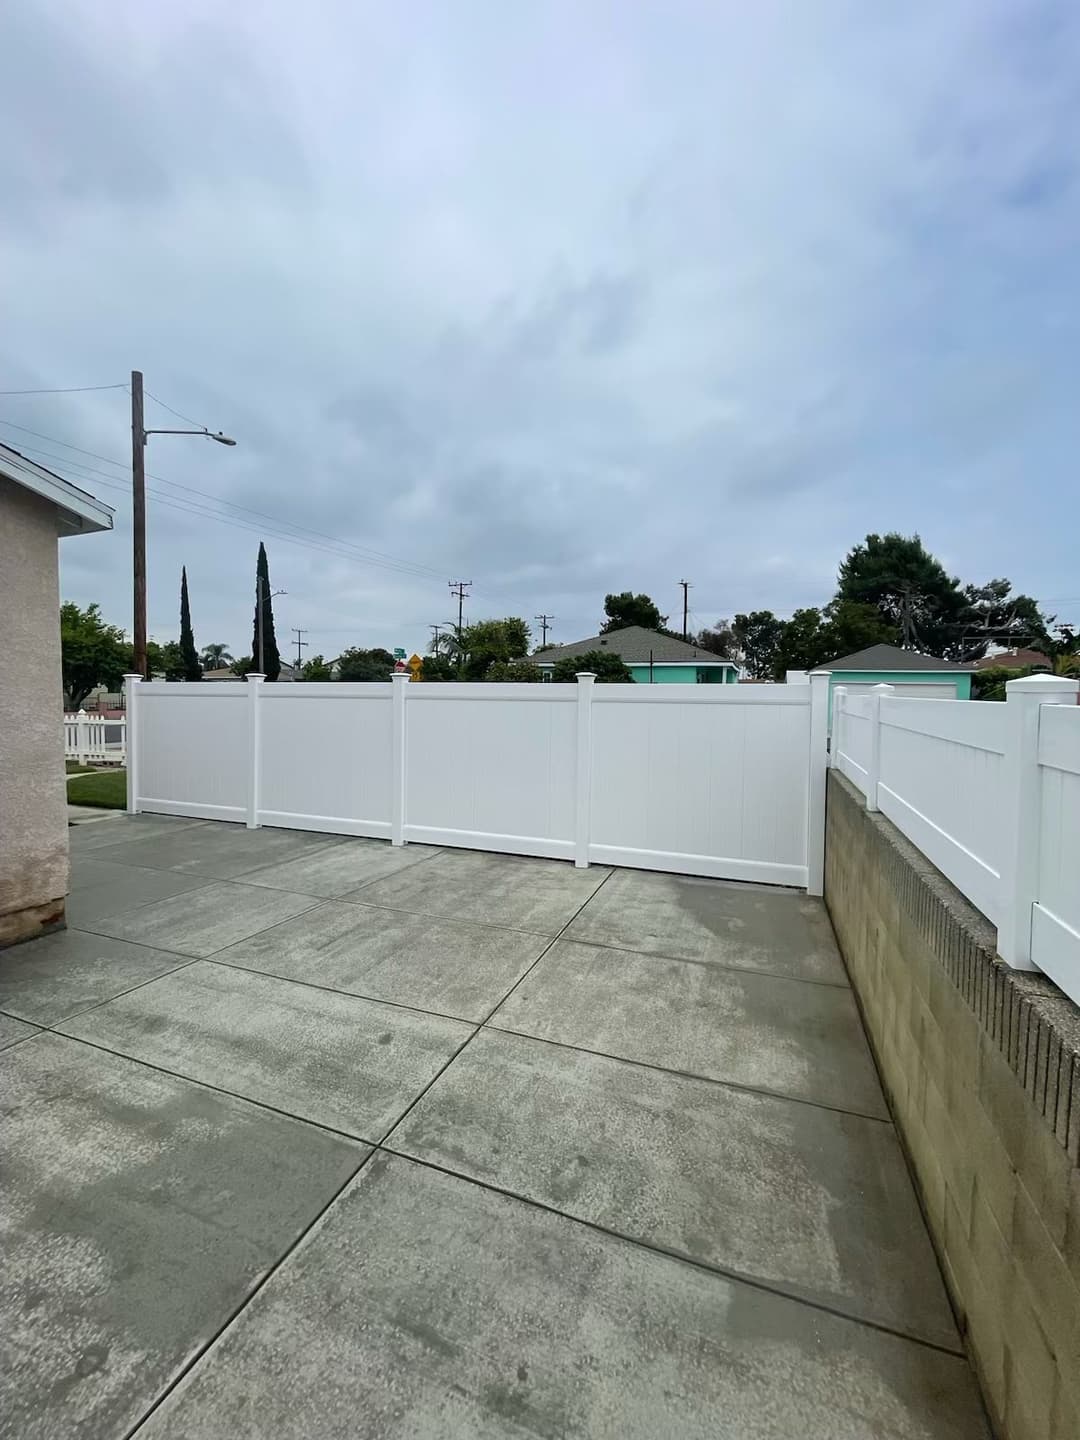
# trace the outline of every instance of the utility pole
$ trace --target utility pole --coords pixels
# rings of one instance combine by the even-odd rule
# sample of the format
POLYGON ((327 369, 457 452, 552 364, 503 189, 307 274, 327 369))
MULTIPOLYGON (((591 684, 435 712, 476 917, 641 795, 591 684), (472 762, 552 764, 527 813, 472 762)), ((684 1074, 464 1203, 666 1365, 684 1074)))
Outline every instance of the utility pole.
POLYGON ((432 632, 432 654, 438 654, 440 634, 445 625, 441 623, 429 625, 432 632))
POLYGON ((551 628, 551 623, 556 617, 546 614, 540 614, 533 617, 541 623, 542 633, 541 647, 546 646, 548 629, 551 628))
POLYGON ((684 643, 688 638, 688 590, 692 583, 684 579, 678 582, 683 590, 683 614, 682 637, 684 643))
POLYGON ((131 374, 131 386, 133 509, 133 672, 148 679, 146 648, 146 525, 145 502, 145 453, 146 437, 144 423, 143 374, 135 370, 131 374))
POLYGON ((293 627, 293 632, 297 638, 295 643, 297 648, 296 661, 297 670, 299 670, 302 664, 302 648, 308 648, 308 642, 304 642, 301 637, 307 630, 303 628, 293 627))
POLYGON ((146 651, 146 520, 145 497, 145 449, 149 435, 198 435, 233 448, 237 441, 221 432, 211 432, 205 427, 194 429, 147 429, 145 425, 143 379, 142 371, 131 371, 133 520, 133 671, 148 679, 146 651))
POLYGON ((448 582, 451 595, 456 596, 458 600, 458 616, 457 629, 458 651, 458 670, 460 674, 464 664, 464 653, 461 643, 463 628, 463 604, 469 588, 474 584, 471 580, 458 580, 448 582))

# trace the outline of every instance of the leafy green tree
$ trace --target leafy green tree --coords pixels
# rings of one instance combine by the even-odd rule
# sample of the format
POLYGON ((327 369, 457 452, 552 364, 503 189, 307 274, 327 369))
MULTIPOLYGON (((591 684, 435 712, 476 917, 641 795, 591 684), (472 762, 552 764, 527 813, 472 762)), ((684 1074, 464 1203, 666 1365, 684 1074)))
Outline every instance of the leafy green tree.
POLYGON ((183 678, 187 681, 202 681, 202 669, 198 656, 192 628, 186 572, 186 567, 182 567, 180 610, 180 639, 179 644, 182 658, 183 678))
POLYGON ((227 645, 220 643, 213 643, 204 647, 200 657, 200 662, 204 671, 208 671, 226 667, 233 664, 234 658, 228 649, 227 645))
POLYGON ((901 645, 940 657, 957 659, 965 653, 964 634, 970 603, 957 578, 949 576, 939 561, 925 549, 920 537, 891 532, 885 535, 869 534, 864 541, 854 546, 840 565, 836 601, 852 601, 875 606, 884 620, 899 632, 901 645))
POLYGON ((233 674, 240 678, 244 677, 255 669, 255 662, 253 657, 245 656, 232 662, 230 668, 233 674))
POLYGON ((459 635, 456 626, 449 637, 448 653, 453 657, 458 671, 458 678, 469 680, 481 680, 486 678, 492 665, 496 663, 504 664, 526 657, 529 648, 530 632, 527 623, 519 617, 507 617, 503 619, 482 620, 463 628, 459 635))
POLYGON ((789 621, 781 622, 770 678, 780 681, 788 669, 812 670, 825 658, 823 651, 828 647, 824 635, 824 623, 821 611, 813 606, 795 610, 789 621))
POLYGON ((149 639, 146 646, 147 667, 150 679, 164 679, 172 683, 186 679, 182 650, 178 642, 170 641, 163 644, 149 639))
POLYGON ((357 647, 352 647, 342 652, 338 660, 338 680, 347 682, 360 683, 390 681, 395 663, 393 655, 383 648, 364 649, 357 647))
POLYGON ((982 658, 991 643, 1007 647, 1032 648, 1050 656, 1054 645, 1051 630, 1055 617, 1042 615, 1034 598, 1023 594, 1013 595, 1011 582, 1004 578, 996 578, 981 586, 968 585, 963 588, 967 604, 962 639, 964 649, 963 658, 970 660, 982 658))
POLYGON ((509 682, 520 683, 540 682, 543 678, 542 673, 536 664, 527 660, 513 660, 509 661, 493 661, 484 676, 484 680, 490 682, 509 682))
POLYGON ((552 680, 558 683, 576 683, 578 673, 592 672, 596 677, 597 683, 633 683, 633 676, 621 657, 611 652, 597 649, 581 655, 564 657, 553 665, 552 680))
POLYGON ((770 611, 758 611, 747 614, 737 613, 731 626, 738 652, 751 677, 758 679, 769 679, 775 675, 784 623, 770 611))
POLYGON ((72 602, 65 602, 60 609, 62 676, 65 707, 77 711, 91 692, 100 685, 118 691, 124 674, 132 668, 131 647, 126 640, 123 630, 104 621, 97 603, 92 603, 84 609, 72 602))
POLYGON ((260 626, 262 631, 264 673, 268 682, 277 681, 280 675, 281 663, 275 632, 268 562, 264 543, 260 542, 257 563, 257 582, 252 654, 253 668, 258 668, 260 651, 260 626))
POLYGON ((669 617, 661 614, 653 600, 644 593, 634 594, 627 590, 618 594, 606 594, 604 602, 604 610, 607 618, 599 633, 607 633, 632 626, 640 626, 647 629, 664 631, 669 617))
POLYGON ((449 682, 457 679, 457 671, 454 662, 444 654, 429 654, 423 658, 422 673, 422 681, 427 682, 449 682))
POLYGON ((735 662, 738 658, 738 645, 730 621, 719 619, 713 627, 701 630, 695 637, 691 637, 692 641, 697 647, 717 656, 735 662))
POLYGON ((823 649, 809 668, 878 644, 899 644, 900 636, 896 627, 888 621, 874 605, 838 599, 826 606, 821 636, 823 649))
POLYGON ((332 667, 321 654, 312 656, 302 667, 300 677, 301 681, 316 682, 328 682, 333 680, 332 667))

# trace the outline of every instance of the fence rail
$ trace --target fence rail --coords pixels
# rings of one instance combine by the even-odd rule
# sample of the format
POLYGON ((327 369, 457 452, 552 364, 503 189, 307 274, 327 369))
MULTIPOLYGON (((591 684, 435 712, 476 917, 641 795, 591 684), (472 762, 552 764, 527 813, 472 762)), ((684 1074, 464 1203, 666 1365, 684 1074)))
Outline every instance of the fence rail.
POLYGON ((200 686, 128 680, 127 715, 131 730, 128 776, 129 809, 390 839, 515 853, 799 886, 822 893, 828 677, 822 675, 812 685, 769 688, 596 686, 588 675, 577 684, 414 684, 396 675, 392 684, 265 685, 260 677, 200 686))
POLYGON ((1045 971, 1072 999, 1080 1000, 1080 711, 1077 707, 1078 681, 1060 677, 1036 676, 1007 683, 1005 705, 895 697, 887 684, 859 696, 835 688, 832 761, 866 796, 868 809, 882 811, 998 928, 998 952, 1011 966, 1045 971))
POLYGON ((84 709, 76 713, 65 713, 63 718, 65 759, 84 763, 109 763, 124 765, 126 758, 126 716, 113 718, 91 716, 84 709))

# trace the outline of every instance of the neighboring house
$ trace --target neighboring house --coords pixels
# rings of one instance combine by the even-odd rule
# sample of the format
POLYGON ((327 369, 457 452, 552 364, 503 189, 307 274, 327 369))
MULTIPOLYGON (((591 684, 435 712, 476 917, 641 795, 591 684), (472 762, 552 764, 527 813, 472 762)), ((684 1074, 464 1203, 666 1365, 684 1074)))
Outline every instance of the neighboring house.
POLYGON ((1052 663, 1043 653, 1030 649, 1016 649, 990 654, 975 662, 974 667, 978 671, 996 668, 1022 669, 1034 672, 1052 672, 1052 663))
MULTIPOLYGON (((830 672, 830 720, 833 689, 840 684, 852 693, 884 683, 893 686, 897 696, 936 699, 970 699, 972 666, 885 644, 878 644, 861 651, 836 659, 815 668, 830 672)), ((805 672, 787 672, 787 683, 805 683, 805 672)))
POLYGON ((638 683, 735 683, 738 678, 738 666, 694 645, 643 627, 630 626, 583 640, 536 652, 529 658, 548 675, 556 663, 566 658, 599 650, 607 650, 619 656, 630 669, 633 680, 638 683))
POLYGON ((64 774, 63 703, 59 611, 58 538, 112 529, 113 509, 0 442, 0 616, 3 620, 5 680, 0 692, 0 947, 63 927, 69 879, 67 809, 64 774))

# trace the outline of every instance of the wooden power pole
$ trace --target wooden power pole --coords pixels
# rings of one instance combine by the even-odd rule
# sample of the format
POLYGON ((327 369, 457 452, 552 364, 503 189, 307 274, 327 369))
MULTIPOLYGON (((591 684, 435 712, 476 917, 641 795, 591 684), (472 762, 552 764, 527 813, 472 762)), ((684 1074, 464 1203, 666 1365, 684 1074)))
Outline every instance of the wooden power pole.
POLYGON ((681 579, 679 583, 683 590, 683 613, 682 638, 684 642, 688 640, 688 592, 691 582, 681 579))
POLYGON ((540 614, 533 617, 541 623, 542 633, 541 647, 546 646, 548 630, 551 628, 551 623, 556 617, 546 614, 540 614))
POLYGON ((133 512, 133 671, 147 679, 146 578, 145 450, 146 439, 144 423, 143 374, 133 370, 131 379, 133 512))

